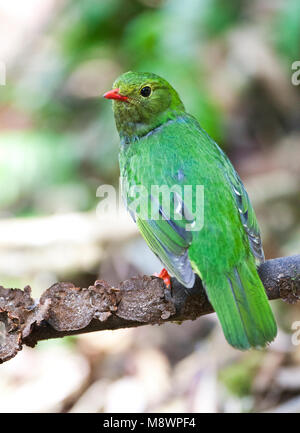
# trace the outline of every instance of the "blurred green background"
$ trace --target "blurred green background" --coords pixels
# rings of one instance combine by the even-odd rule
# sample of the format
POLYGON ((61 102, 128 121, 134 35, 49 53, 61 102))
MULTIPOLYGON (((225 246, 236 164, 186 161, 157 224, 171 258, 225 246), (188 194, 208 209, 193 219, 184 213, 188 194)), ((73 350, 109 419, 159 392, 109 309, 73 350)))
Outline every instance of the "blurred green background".
MULTIPOLYGON (((100 184, 118 185, 118 141, 110 103, 100 96, 111 87, 118 75, 128 70, 153 72, 163 76, 177 89, 186 107, 228 154, 239 172, 249 192, 261 226, 266 258, 295 254, 300 250, 300 87, 291 84, 292 63, 300 58, 300 2, 296 0, 257 1, 235 0, 165 0, 28 0, 23 4, 15 0, 0 0, 0 60, 6 64, 6 86, 0 86, 0 282, 4 287, 23 287, 30 283, 35 297, 57 280, 69 280, 86 287, 99 276, 113 284, 139 273, 151 273, 160 269, 160 265, 142 241, 129 217, 123 212, 119 219, 100 220, 95 211, 99 201, 96 191, 100 184)), ((0 367, 0 411, 169 411, 251 411, 300 409, 300 348, 291 344, 291 325, 300 315, 299 306, 288 306, 278 301, 272 303, 279 323, 279 336, 267 351, 241 354, 226 344, 214 315, 189 323, 99 333, 40 344, 36 350, 26 349, 12 361, 0 367)))

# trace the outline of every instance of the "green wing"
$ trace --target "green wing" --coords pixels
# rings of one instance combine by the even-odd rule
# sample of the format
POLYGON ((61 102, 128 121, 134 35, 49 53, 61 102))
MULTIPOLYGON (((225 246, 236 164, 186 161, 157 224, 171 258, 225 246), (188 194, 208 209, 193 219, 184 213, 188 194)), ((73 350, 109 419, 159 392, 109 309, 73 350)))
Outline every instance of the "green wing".
POLYGON ((220 152, 222 156, 222 162, 224 166, 224 171, 226 178, 230 185, 234 196, 243 226, 247 234, 251 250, 255 257, 257 265, 258 265, 264 262, 264 255, 260 233, 259 227, 257 221, 254 210, 251 203, 242 181, 230 162, 223 152, 218 146, 220 152))
POLYGON ((169 273, 173 276, 186 287, 189 288, 193 287, 195 280, 195 276, 192 270, 188 255, 188 248, 191 242, 186 238, 183 237, 174 229, 172 221, 143 220, 137 217, 137 225, 142 235, 152 250, 162 262, 169 273))
POLYGON ((129 211, 136 223, 142 235, 151 249, 161 261, 171 276, 173 276, 187 288, 193 287, 195 280, 195 275, 192 269, 188 254, 188 249, 192 241, 192 232, 185 230, 186 224, 191 224, 193 220, 187 220, 188 211, 185 208, 181 198, 174 192, 170 201, 170 212, 164 209, 162 200, 158 200, 151 196, 149 202, 156 202, 158 211, 156 219, 144 219, 139 217, 131 206, 130 200, 127 199, 127 206, 129 211), (176 215, 181 218, 175 220, 176 215))

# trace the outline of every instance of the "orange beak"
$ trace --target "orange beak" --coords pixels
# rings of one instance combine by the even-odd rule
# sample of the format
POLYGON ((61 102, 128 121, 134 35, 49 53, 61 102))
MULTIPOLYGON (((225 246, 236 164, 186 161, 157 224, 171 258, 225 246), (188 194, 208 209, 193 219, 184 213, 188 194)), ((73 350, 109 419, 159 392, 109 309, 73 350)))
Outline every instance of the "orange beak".
POLYGON ((120 91, 120 89, 116 88, 114 89, 109 91, 104 94, 103 97, 107 99, 111 99, 123 101, 129 100, 127 96, 124 96, 119 93, 120 91))

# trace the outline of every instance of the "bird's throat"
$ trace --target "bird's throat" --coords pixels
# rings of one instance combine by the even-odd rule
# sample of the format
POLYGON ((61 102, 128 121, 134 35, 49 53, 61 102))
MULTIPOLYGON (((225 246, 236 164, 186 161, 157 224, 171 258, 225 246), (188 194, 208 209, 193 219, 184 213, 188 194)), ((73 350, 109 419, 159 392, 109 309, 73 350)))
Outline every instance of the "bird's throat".
POLYGON ((165 124, 176 119, 176 118, 184 113, 180 112, 174 111, 167 110, 169 111, 164 112, 154 120, 149 121, 148 119, 137 119, 127 118, 121 114, 121 116, 115 115, 116 125, 120 136, 121 142, 125 144, 135 140, 140 139, 148 135, 156 132, 158 128, 162 127, 165 124))

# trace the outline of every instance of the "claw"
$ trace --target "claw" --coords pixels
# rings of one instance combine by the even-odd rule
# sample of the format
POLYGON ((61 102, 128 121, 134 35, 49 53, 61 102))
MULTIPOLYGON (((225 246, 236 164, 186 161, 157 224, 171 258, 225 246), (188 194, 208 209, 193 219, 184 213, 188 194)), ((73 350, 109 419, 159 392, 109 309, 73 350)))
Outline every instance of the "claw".
POLYGON ((164 267, 161 272, 158 274, 153 274, 159 278, 163 279, 164 283, 168 289, 169 288, 171 287, 171 278, 168 272, 164 267))

